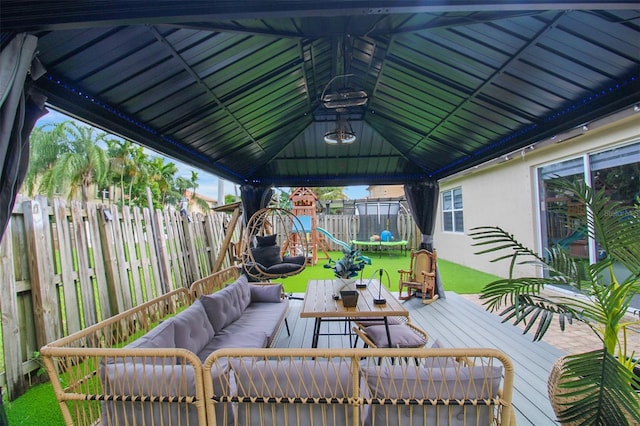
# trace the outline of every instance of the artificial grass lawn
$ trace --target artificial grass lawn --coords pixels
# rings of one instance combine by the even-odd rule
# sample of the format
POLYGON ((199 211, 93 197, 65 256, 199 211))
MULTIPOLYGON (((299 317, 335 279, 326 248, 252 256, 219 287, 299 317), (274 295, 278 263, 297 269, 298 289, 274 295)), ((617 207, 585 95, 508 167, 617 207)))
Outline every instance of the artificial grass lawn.
MULTIPOLYGON (((485 273, 438 258, 437 263, 444 289, 462 294, 477 294, 488 283, 498 279, 500 277, 485 273)), ((396 250, 389 253, 385 252, 381 253, 363 253, 371 259, 372 264, 365 267, 363 273, 364 278, 369 280, 374 274, 376 279, 380 276, 375 272, 381 268, 389 274, 389 283, 387 283, 386 274, 383 274, 383 284, 390 287, 392 293, 398 291, 399 276, 398 269, 408 270, 410 265, 410 258, 409 253, 403 256, 396 250)), ((308 281, 312 279, 330 279, 334 277, 333 270, 323 266, 329 262, 325 259, 319 259, 317 265, 306 267, 301 274, 278 280, 282 282, 287 293, 304 293, 308 281)), ((343 255, 339 252, 330 252, 329 254, 333 260, 339 260, 343 255)))
MULTIPOLYGON (((51 385, 47 383, 32 388, 24 395, 12 402, 5 402, 5 407, 10 425, 30 425, 34 424, 53 425, 63 425, 62 417, 56 400, 51 385)), ((477 294, 486 284, 499 278, 499 277, 474 270, 454 263, 439 259, 438 266, 444 289, 462 294, 477 294)), ((408 254, 402 257, 397 250, 390 253, 363 253, 371 258, 372 264, 365 267, 363 276, 368 279, 380 268, 389 273, 390 288, 393 294, 397 294, 399 277, 397 269, 408 269, 410 259, 408 254)), ((304 293, 308 281, 312 279, 333 279, 333 269, 324 268, 327 259, 319 259, 317 265, 306 267, 301 274, 280 280, 284 285, 286 293, 304 293)), ((338 260, 343 256, 340 252, 330 252, 331 259, 338 260)), ((387 286, 386 273, 383 277, 383 283, 387 286)))

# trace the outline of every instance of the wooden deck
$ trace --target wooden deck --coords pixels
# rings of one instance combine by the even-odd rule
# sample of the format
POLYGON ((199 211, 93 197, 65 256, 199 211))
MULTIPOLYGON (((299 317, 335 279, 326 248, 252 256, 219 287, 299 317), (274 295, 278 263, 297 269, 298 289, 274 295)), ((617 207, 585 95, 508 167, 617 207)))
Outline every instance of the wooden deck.
MULTIPOLYGON (((522 334, 520 329, 509 324, 503 324, 499 316, 486 312, 483 308, 452 292, 447 292, 446 299, 439 300, 430 305, 423 305, 420 300, 414 298, 404 303, 413 322, 430 334, 430 345, 437 337, 444 346, 455 347, 479 347, 500 349, 510 357, 515 366, 514 405, 517 415, 518 426, 529 425, 541 426, 548 425, 557 425, 547 394, 547 378, 553 362, 565 353, 544 342, 532 342, 531 336, 522 334)), ((292 299, 288 321, 291 332, 290 338, 283 329, 275 344, 276 347, 311 347, 314 322, 312 318, 300 318, 299 314, 303 301, 292 299)), ((321 336, 317 347, 349 347, 349 336, 321 336)), ((344 331, 345 327, 340 323, 324 323, 334 332, 344 331)))

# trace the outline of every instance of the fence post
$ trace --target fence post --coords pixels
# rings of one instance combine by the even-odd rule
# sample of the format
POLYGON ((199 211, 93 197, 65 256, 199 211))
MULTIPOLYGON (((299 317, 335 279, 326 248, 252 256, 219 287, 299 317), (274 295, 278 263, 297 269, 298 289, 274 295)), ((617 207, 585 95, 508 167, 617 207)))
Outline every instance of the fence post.
POLYGON ((170 285, 172 276, 170 266, 170 258, 167 249, 167 245, 165 235, 165 227, 166 226, 161 210, 156 210, 151 213, 155 216, 154 225, 154 239, 157 243, 160 274, 161 274, 162 286, 164 293, 168 293, 172 289, 170 285))
MULTIPOLYGON (((161 218, 158 214, 156 217, 156 212, 153 203, 153 199, 150 187, 146 186, 146 192, 149 216, 151 223, 153 238, 151 238, 157 255, 157 259, 161 266, 157 270, 159 274, 160 283, 160 287, 163 293, 169 292, 169 285, 168 285, 170 273, 167 264, 167 258, 166 247, 164 247, 163 228, 159 225, 162 223, 161 218)), ((154 273, 156 270, 154 267, 154 273)))
POLYGON ((183 217, 182 220, 182 228, 185 240, 185 249, 187 250, 188 258, 188 271, 187 275, 190 282, 187 283, 187 289, 192 282, 202 278, 199 268, 196 248, 194 231, 195 229, 195 223, 183 217))
POLYGON ((41 200, 24 201, 23 207, 27 245, 29 256, 29 268, 32 293, 36 340, 38 347, 44 346, 45 344, 58 338, 59 322, 57 308, 56 290, 53 278, 51 250, 50 249, 50 240, 47 236, 48 224, 47 204, 43 206, 41 200), (45 218, 47 227, 45 229, 45 218))
POLYGON ((22 364, 20 336, 20 330, 15 279, 15 274, 13 262, 11 222, 5 230, 4 238, 0 242, 0 276, 0 306, 2 326, 2 331, 4 358, 4 367, 7 392, 10 400, 22 395, 26 389, 22 364))

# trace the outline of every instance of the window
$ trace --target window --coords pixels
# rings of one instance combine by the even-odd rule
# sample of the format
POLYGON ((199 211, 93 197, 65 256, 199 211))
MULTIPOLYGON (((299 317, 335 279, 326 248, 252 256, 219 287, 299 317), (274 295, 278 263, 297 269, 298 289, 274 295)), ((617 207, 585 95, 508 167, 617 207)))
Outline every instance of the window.
POLYGON ((462 188, 456 188, 442 193, 443 230, 450 232, 457 232, 461 233, 464 232, 463 215, 463 211, 462 188))
POLYGON ((96 198, 103 201, 107 200, 110 198, 109 189, 107 186, 106 188, 100 189, 97 191, 96 198))
POLYGON ((611 199, 631 208, 638 202, 637 198, 640 194, 640 142, 601 152, 585 154, 584 156, 538 168, 542 250, 555 246, 566 248, 572 256, 594 262, 603 253, 601 248, 591 245, 585 230, 575 226, 571 218, 572 205, 570 197, 563 193, 556 193, 549 187, 549 183, 560 177, 587 181, 595 189, 605 189, 607 194, 611 199))

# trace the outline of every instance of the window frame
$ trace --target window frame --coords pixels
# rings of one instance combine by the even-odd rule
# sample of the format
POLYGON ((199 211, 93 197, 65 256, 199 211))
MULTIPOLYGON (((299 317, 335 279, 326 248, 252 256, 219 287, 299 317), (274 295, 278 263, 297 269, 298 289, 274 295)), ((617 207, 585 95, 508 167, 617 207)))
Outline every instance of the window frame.
POLYGON ((464 234, 464 208, 462 186, 458 186, 441 192, 442 212, 442 231, 449 233, 464 234), (456 213, 462 214, 462 229, 458 229, 456 225, 456 213), (461 207, 456 208, 455 197, 455 192, 459 190, 461 202, 461 207), (445 196, 448 194, 451 198, 451 208, 449 209, 445 208, 445 196), (451 222, 451 229, 447 229, 447 223, 446 216, 450 214, 451 222))

